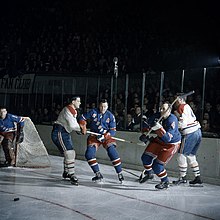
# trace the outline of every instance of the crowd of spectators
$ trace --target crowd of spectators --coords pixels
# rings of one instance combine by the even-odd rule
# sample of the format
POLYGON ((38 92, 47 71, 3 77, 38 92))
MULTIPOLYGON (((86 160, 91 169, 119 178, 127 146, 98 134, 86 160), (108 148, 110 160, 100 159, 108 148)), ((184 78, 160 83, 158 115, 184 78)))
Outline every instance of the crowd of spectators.
MULTIPOLYGON (((186 29, 179 30, 177 34, 166 21, 167 14, 150 6, 147 11, 143 8, 134 4, 118 2, 116 6, 110 0, 107 4, 97 0, 91 2, 65 1, 50 0, 43 3, 40 1, 34 2, 22 0, 13 2, 13 7, 10 2, 1 8, 0 23, 1 27, 0 38, 0 69, 1 77, 6 74, 15 75, 33 72, 38 73, 66 73, 71 75, 84 74, 110 74, 114 69, 113 57, 117 56, 119 60, 119 74, 129 74, 146 70, 168 68, 187 68, 192 66, 198 54, 198 49, 202 50, 206 49, 204 42, 205 37, 200 39, 192 33, 189 39, 182 34, 186 29), (162 13, 162 17, 157 16, 162 13)), ((134 131, 140 131, 141 111, 147 117, 158 109, 159 98, 158 81, 147 86, 143 109, 141 109, 141 88, 131 89, 128 98, 127 114, 125 116, 125 98, 121 93, 116 95, 116 103, 112 108, 116 117, 118 130, 123 129, 134 131)), ((220 109, 219 90, 211 89, 205 102, 205 108, 201 110, 201 90, 197 91, 197 95, 188 100, 201 123, 204 132, 219 131, 219 119, 220 109)), ((35 123, 51 124, 56 118, 62 107, 60 103, 54 103, 53 106, 46 106, 29 109, 29 115, 35 123)), ((172 79, 164 91, 163 99, 172 102, 177 91, 172 84, 172 79)), ((91 102, 84 109, 94 108, 97 103, 91 102)))
POLYGON ((118 2, 116 8, 112 2, 104 3, 97 1, 83 3, 75 1, 54 1, 34 2, 22 0, 22 1, 7 4, 2 8, 0 18, 1 29, 0 40, 0 67, 3 73, 16 74, 20 72, 24 73, 29 72, 49 72, 88 73, 108 74, 113 69, 113 57, 118 56, 120 64, 120 74, 147 69, 151 66, 155 68, 177 68, 189 67, 194 63, 199 51, 206 49, 204 39, 197 39, 197 35, 193 34, 188 38, 182 34, 185 30, 176 30, 173 24, 173 31, 169 23, 168 16, 159 7, 155 9, 149 6, 147 11, 139 5, 118 2))
MULTIPOLYGON (((122 93, 118 93, 116 101, 112 103, 113 105, 108 107, 114 113, 116 120, 117 130, 135 131, 139 133, 141 126, 141 121, 146 119, 152 114, 159 110, 159 103, 160 99, 159 94, 159 87, 156 82, 151 82, 151 84, 147 84, 147 89, 146 87, 143 103, 143 108, 142 110, 141 89, 141 85, 137 86, 134 88, 129 88, 128 98, 127 102, 127 106, 125 106, 125 97, 122 93)), ((197 118, 200 122, 202 129, 204 135, 209 136, 216 135, 220 135, 220 94, 215 94, 215 102, 210 94, 204 104, 204 109, 201 108, 201 92, 197 91, 195 93, 187 98, 187 102, 192 108, 197 118)), ((28 115, 32 120, 35 124, 39 124, 50 125, 54 123, 63 107, 58 100, 54 100, 55 102, 50 106, 50 98, 48 104, 47 101, 43 107, 39 102, 36 108, 29 109, 23 106, 19 106, 14 112, 20 115, 28 115)), ((79 114, 88 111, 93 108, 97 108, 97 97, 90 97, 84 107, 84 97, 82 94, 82 105, 79 114)), ((177 91, 173 87, 168 87, 164 89, 162 101, 167 101, 171 103, 174 101, 177 91)), ((107 98, 110 104, 109 94, 110 90, 106 90, 100 93, 99 99, 107 98)), ((69 102, 67 100, 63 105, 67 104, 69 102)), ((174 106, 173 111, 176 110, 174 106)), ((11 107, 14 109, 16 107, 11 107)))

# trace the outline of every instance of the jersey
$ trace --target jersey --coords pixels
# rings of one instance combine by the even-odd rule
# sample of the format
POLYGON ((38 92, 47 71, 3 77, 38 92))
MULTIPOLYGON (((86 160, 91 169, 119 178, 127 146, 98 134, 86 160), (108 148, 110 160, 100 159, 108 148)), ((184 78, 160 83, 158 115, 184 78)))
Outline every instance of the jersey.
POLYGON ((178 114, 180 115, 179 118, 179 127, 181 134, 185 135, 188 134, 192 133, 196 131, 201 128, 200 124, 197 120, 196 122, 196 117, 191 108, 188 104, 180 104, 177 109, 178 114))
POLYGON ((11 114, 8 113, 4 119, 0 119, 0 134, 2 133, 13 132, 17 130, 17 128, 16 124, 19 124, 22 128, 24 125, 24 121, 25 119, 20 116, 18 116, 11 114))
POLYGON ((91 131, 96 133, 103 134, 109 133, 112 136, 114 136, 116 132, 116 123, 114 115, 109 111, 108 110, 103 114, 99 111, 100 110, 96 108, 89 111, 89 112, 84 114, 80 117, 80 121, 85 121, 89 119, 90 119, 90 129, 91 131))
MULTIPOLYGON (((158 139, 161 141, 165 143, 175 144, 180 143, 181 139, 181 135, 178 128, 178 121, 177 117, 173 114, 170 114, 168 118, 162 120, 162 129, 159 130, 161 131, 155 131, 158 135, 158 139)), ((156 122, 160 117, 160 113, 155 113, 155 114, 149 117, 143 124, 143 129, 145 132, 147 127, 148 129, 153 126, 155 120, 156 122)))
POLYGON ((58 117, 56 121, 55 120, 55 124, 58 124, 64 127, 67 132, 70 133, 73 131, 80 131, 80 127, 77 121, 77 111, 72 106, 68 105, 69 106, 64 107, 61 112, 60 112, 58 117))

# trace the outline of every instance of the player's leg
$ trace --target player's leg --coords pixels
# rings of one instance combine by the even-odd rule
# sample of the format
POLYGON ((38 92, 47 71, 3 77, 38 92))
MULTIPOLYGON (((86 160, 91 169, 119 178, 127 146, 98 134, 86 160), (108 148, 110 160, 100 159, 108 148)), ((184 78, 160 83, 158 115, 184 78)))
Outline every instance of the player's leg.
POLYGON ((167 189, 169 186, 169 181, 166 170, 163 163, 162 163, 156 159, 153 164, 152 167, 153 170, 156 175, 160 178, 161 182, 155 186, 155 188, 160 189, 167 189))
POLYGON ((169 181, 166 170, 164 166, 170 161, 179 148, 179 144, 168 144, 162 143, 164 144, 158 145, 159 152, 160 151, 157 158, 154 162, 152 168, 154 172, 161 180, 160 184, 156 184, 155 188, 160 189, 167 189, 169 186, 169 181))
POLYGON ((75 185, 78 185, 78 180, 76 176, 75 175, 75 152, 73 149, 73 145, 72 140, 70 134, 65 131, 65 129, 60 126, 56 126, 53 130, 51 136, 53 141, 60 151, 60 152, 64 154, 64 166, 63 177, 66 178, 70 178, 71 183, 75 185))
POLYGON ((92 178, 92 181, 101 181, 103 178, 102 174, 100 172, 99 165, 96 159, 96 153, 97 149, 95 145, 88 145, 85 153, 85 157, 89 165, 95 174, 95 177, 92 178))
POLYGON ((178 152, 177 159, 179 171, 179 177, 178 179, 173 181, 173 184, 177 185, 182 184, 188 183, 187 182, 187 176, 186 178, 188 166, 187 163, 187 159, 186 155, 190 153, 191 149, 189 142, 189 137, 190 136, 186 135, 182 137, 180 148, 178 152))
POLYGON ((184 155, 180 153, 178 153, 177 158, 178 165, 179 169, 179 179, 173 181, 173 184, 177 185, 187 183, 187 177, 186 179, 187 169, 187 157, 184 155))
POLYGON ((114 167, 117 174, 118 174, 118 178, 121 183, 124 179, 122 172, 122 169, 121 160, 114 144, 109 144, 107 147, 107 153, 114 167))
POLYGON ((141 174, 139 178, 139 182, 142 183, 146 182, 147 180, 155 178, 154 177, 152 167, 153 162, 156 157, 153 157, 145 152, 142 155, 141 159, 144 167, 144 169, 141 174))
POLYGON ((4 153, 5 154, 6 164, 10 166, 15 166, 15 161, 16 157, 15 159, 14 146, 14 142, 13 144, 14 136, 15 136, 14 133, 10 133, 12 132, 8 133, 4 136, 4 140, 3 138, 1 145, 2 144, 3 149, 4 153))
POLYGON ((198 162, 196 158, 196 155, 197 151, 199 148, 201 141, 202 136, 201 131, 199 128, 197 131, 193 133, 193 139, 192 143, 195 144, 192 146, 194 146, 192 150, 190 155, 188 156, 187 157, 189 162, 189 166, 190 166, 193 172, 195 177, 194 180, 190 181, 189 184, 192 185, 201 185, 202 183, 202 181, 200 175, 200 170, 198 162))
POLYGON ((142 162, 144 167, 144 169, 141 174, 139 178, 139 182, 142 183, 150 179, 153 179, 154 175, 153 174, 152 166, 154 161, 159 153, 159 144, 155 142, 155 140, 154 138, 146 148, 144 152, 141 157, 142 162))

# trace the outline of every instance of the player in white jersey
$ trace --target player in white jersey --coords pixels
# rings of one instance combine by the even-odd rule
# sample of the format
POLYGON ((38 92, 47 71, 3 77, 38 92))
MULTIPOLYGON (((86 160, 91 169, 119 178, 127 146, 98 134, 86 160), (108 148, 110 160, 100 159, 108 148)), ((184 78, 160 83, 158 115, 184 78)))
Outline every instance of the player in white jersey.
POLYGON ((80 106, 81 102, 80 97, 77 96, 72 98, 71 103, 64 107, 60 113, 57 120, 55 121, 51 135, 52 140, 59 150, 64 156, 64 165, 63 178, 70 178, 71 184, 76 185, 78 185, 78 180, 76 176, 75 175, 75 151, 73 148, 73 144, 70 133, 73 131, 77 131, 77 132, 81 130, 79 125, 77 121, 77 110, 80 106))
POLYGON ((177 185, 179 184, 186 183, 187 183, 186 175, 187 173, 187 165, 188 167, 187 161, 188 159, 189 165, 191 167, 195 177, 196 178, 188 183, 191 185, 201 185, 202 181, 200 177, 200 172, 199 165, 196 158, 196 154, 201 142, 202 137, 201 132, 201 128, 200 124, 197 120, 196 122, 196 117, 191 108, 187 103, 186 105, 186 98, 178 98, 177 102, 175 103, 176 105, 177 110, 175 112, 179 120, 179 129, 182 135, 181 146, 178 152, 178 156, 177 158, 179 169, 179 179, 175 181, 172 182, 177 185))

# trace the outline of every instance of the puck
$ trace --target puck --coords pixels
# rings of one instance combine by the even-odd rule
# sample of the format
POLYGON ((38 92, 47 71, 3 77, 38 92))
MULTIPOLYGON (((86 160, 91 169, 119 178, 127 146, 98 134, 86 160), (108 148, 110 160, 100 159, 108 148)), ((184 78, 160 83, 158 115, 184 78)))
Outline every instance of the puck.
POLYGON ((17 198, 14 198, 14 201, 18 201, 19 200, 18 196, 17 198))

